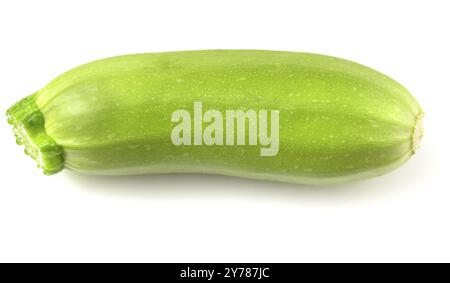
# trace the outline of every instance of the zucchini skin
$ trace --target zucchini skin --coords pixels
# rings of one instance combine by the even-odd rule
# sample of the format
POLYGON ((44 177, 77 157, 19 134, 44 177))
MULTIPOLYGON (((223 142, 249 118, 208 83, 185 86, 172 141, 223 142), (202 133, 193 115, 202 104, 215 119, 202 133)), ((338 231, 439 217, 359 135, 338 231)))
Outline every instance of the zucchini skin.
POLYGON ((422 134, 421 121, 424 114, 415 98, 399 83, 370 68, 339 58, 307 53, 251 50, 204 50, 127 55, 105 59, 83 65, 61 75, 35 94, 19 102, 8 111, 9 122, 14 126, 19 145, 24 143, 27 153, 36 159, 46 174, 54 174, 65 168, 84 173, 102 175, 126 175, 156 173, 207 173, 310 184, 324 184, 348 181, 381 175, 398 167, 414 154, 422 134), (175 125, 170 118, 174 111, 185 109, 192 113, 194 102, 202 102, 204 111, 212 109, 224 112, 230 109, 279 110, 279 150, 276 156, 259 156, 260 146, 238 145, 233 146, 205 145, 175 146, 171 140, 171 133, 175 125))

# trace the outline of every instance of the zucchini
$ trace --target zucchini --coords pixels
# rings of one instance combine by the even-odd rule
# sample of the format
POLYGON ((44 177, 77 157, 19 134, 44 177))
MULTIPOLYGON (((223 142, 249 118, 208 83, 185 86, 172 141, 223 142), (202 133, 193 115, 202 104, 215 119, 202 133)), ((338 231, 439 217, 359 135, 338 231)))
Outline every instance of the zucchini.
POLYGON ((18 144, 24 145, 26 153, 35 159, 46 175, 54 174, 66 168, 87 174, 118 175, 161 173, 206 173, 311 184, 335 183, 382 175, 401 165, 415 153, 423 133, 422 121, 423 113, 418 103, 406 89, 394 80, 370 68, 339 58, 307 53, 249 50, 207 50, 140 54, 115 57, 92 62, 66 72, 32 95, 20 101, 7 111, 9 123, 13 125, 18 144))

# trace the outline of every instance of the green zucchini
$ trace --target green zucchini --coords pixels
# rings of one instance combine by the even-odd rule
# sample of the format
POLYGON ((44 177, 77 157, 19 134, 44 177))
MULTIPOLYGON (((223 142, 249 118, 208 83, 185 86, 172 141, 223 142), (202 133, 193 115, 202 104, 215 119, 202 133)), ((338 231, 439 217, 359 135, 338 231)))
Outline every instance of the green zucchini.
POLYGON ((23 144, 27 154, 33 157, 47 175, 54 174, 66 168, 87 174, 120 175, 159 173, 206 173, 311 184, 334 183, 382 175, 401 165, 415 153, 423 133, 422 121, 423 111, 412 95, 396 81, 370 68, 339 58, 306 53, 248 50, 209 50, 140 54, 108 58, 80 66, 65 73, 34 94, 20 101, 7 111, 9 123, 13 125, 18 144, 23 144))

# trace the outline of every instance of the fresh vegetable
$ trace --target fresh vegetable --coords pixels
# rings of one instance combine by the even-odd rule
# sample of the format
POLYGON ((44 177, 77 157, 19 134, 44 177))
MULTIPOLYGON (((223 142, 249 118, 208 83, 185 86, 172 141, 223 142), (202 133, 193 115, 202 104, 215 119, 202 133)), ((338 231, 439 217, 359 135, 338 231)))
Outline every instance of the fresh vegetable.
POLYGON ((24 145, 27 153, 34 158, 47 175, 54 174, 65 168, 88 174, 119 175, 157 173, 187 172, 221 174, 250 178, 319 184, 340 182, 380 175, 398 167, 415 153, 422 135, 422 109, 412 95, 397 82, 382 74, 364 66, 338 58, 305 53, 247 50, 210 50, 143 54, 115 57, 86 64, 65 73, 34 94, 18 102, 7 113, 19 143, 24 145))

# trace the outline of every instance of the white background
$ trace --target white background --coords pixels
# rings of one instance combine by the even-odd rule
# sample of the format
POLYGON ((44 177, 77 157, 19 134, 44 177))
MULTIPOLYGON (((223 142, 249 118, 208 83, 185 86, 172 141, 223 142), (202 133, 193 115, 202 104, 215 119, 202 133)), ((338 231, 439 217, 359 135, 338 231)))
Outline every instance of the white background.
POLYGON ((62 72, 88 61, 120 54, 177 50, 243 48, 317 52, 347 58, 375 68, 398 80, 416 96, 427 114, 422 148, 408 163, 391 174, 371 180, 332 187, 312 187, 215 176, 193 175, 122 177, 87 177, 67 171, 51 177, 44 176, 16 144, 4 117, 0 122, 0 261, 158 261, 271 262, 450 261, 450 188, 449 184, 450 48, 450 1, 260 1, 110 1, 14 1, 0 2, 0 110, 3 114, 15 101, 36 91, 62 72))

